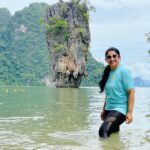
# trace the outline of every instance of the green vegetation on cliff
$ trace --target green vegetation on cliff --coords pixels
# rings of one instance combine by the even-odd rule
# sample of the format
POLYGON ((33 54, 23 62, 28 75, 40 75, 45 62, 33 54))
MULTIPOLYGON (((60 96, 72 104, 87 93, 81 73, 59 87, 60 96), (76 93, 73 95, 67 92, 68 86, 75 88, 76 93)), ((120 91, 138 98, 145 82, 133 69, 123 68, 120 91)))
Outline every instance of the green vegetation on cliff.
POLYGON ((104 68, 104 65, 101 63, 100 63, 93 58, 90 52, 88 56, 88 61, 86 69, 87 75, 87 77, 83 78, 81 85, 82 86, 98 86, 99 81, 104 68))
MULTIPOLYGON (((48 77, 51 73, 49 65, 49 57, 48 50, 45 37, 45 26, 40 24, 42 22, 41 18, 44 18, 48 5, 45 3, 34 3, 20 11, 16 12, 14 16, 11 16, 10 12, 7 9, 3 8, 0 9, 0 67, 0 86, 9 85, 44 85, 43 80, 48 77)), ((87 79, 83 79, 82 85, 86 85, 90 86, 97 85, 97 81, 99 78, 103 65, 92 58, 90 53, 89 60, 87 66, 87 73, 89 74, 87 79)))
MULTIPOLYGON (((39 3, 35 3, 33 4, 32 4, 28 7, 23 9, 23 10, 16 12, 14 16, 12 16, 8 24, 2 34, 2 39, 1 37, 0 41, 3 41, 5 44, 5 48, 4 50, 0 52, 1 59, 0 64, 1 68, 0 69, 0 85, 40 85, 42 84, 41 80, 45 78, 45 77, 49 75, 49 60, 48 56, 47 45, 45 41, 45 27, 40 25, 39 22, 39 18, 45 16, 46 11, 48 5, 44 3, 38 4, 39 3)), ((5 24, 2 25, 5 26, 5 24)))

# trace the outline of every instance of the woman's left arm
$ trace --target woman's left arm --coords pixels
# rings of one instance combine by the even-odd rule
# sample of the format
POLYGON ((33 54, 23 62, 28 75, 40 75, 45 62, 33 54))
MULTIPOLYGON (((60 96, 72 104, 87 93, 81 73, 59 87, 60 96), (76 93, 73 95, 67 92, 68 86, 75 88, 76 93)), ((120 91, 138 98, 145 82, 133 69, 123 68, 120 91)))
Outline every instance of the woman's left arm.
POLYGON ((132 114, 133 110, 134 102, 134 96, 135 90, 134 89, 130 89, 128 92, 128 112, 126 118, 126 123, 128 124, 132 122, 133 118, 132 114))

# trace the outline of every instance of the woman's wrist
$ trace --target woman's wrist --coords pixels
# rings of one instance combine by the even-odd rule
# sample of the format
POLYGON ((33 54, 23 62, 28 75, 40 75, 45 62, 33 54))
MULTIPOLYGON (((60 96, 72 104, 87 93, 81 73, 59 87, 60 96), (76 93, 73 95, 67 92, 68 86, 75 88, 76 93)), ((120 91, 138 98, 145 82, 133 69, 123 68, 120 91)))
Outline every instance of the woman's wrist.
POLYGON ((132 114, 132 111, 129 111, 126 113, 131 114, 132 114))

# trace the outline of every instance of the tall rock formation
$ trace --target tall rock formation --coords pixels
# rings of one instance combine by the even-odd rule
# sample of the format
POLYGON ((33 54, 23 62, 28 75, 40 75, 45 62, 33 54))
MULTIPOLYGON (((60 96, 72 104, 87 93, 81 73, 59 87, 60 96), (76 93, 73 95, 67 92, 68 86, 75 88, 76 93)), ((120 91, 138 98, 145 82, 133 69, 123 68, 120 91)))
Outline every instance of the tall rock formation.
POLYGON ((50 6, 47 13, 47 21, 46 28, 47 26, 46 38, 48 46, 51 63, 50 65, 52 69, 52 72, 53 80, 55 83, 56 87, 79 87, 82 79, 83 75, 85 75, 85 70, 87 59, 88 54, 88 50, 90 42, 89 18, 88 9, 86 3, 82 2, 79 0, 73 0, 69 2, 64 2, 60 0, 57 4, 50 6))

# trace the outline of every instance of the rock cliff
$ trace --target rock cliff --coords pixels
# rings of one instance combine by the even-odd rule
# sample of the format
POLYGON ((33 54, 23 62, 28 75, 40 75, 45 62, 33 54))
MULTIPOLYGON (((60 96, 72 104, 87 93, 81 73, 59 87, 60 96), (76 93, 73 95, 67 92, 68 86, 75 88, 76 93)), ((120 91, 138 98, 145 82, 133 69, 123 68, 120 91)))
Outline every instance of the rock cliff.
POLYGON ((87 3, 82 2, 79 0, 73 0, 69 2, 64 2, 61 0, 59 2, 49 7, 47 14, 46 35, 46 39, 48 46, 50 59, 51 61, 50 65, 52 70, 52 74, 53 80, 55 83, 56 87, 79 87, 81 82, 82 77, 85 75, 85 69, 87 60, 89 44, 90 44, 90 40, 89 19, 88 8, 86 4, 87 3))

